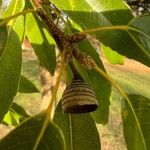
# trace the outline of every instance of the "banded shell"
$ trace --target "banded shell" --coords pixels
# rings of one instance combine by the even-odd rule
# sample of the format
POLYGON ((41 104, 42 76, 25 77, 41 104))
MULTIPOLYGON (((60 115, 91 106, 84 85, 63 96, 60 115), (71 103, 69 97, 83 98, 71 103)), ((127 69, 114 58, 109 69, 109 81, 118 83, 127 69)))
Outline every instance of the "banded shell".
POLYGON ((61 98, 62 104, 62 108, 65 113, 84 113, 91 112, 97 109, 98 105, 98 103, 94 90, 87 85, 84 81, 79 79, 75 79, 69 86, 67 86, 62 96, 62 100, 61 98))

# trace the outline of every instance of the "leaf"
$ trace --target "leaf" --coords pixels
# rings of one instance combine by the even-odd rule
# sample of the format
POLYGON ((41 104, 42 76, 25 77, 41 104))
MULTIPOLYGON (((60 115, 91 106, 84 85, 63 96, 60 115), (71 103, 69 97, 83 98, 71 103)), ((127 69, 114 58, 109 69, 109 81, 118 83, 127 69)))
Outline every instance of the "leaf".
POLYGON ((4 51, 4 48, 7 42, 7 30, 6 26, 2 26, 1 28, 0 26, 0 60, 2 56, 2 55, 4 51))
POLYGON ((105 58, 112 64, 118 64, 123 65, 124 63, 124 57, 116 52, 110 49, 110 48, 103 45, 102 46, 105 58))
POLYGON ((133 17, 133 16, 128 8, 123 2, 122 0, 113 0, 108 2, 107 0, 100 0, 102 1, 96 0, 75 0, 69 1, 71 0, 61 1, 61 2, 58 0, 52 0, 56 6, 57 6, 63 11, 65 11, 74 22, 84 29, 94 28, 100 26, 104 26, 112 24, 125 24, 129 22, 133 17))
POLYGON ((0 121, 1 121, 8 110, 13 100, 13 98, 16 94, 18 87, 18 83, 20 78, 21 68, 22 57, 21 54, 21 44, 18 37, 15 32, 11 29, 9 27, 8 34, 7 42, 3 47, 3 54, 0 60, 0 121))
MULTIPOLYGON (((15 15, 14 14, 23 10, 25 6, 25 1, 23 0, 11 0, 8 6, 4 12, 2 16, 3 18, 4 19, 11 16, 11 15, 15 15)), ((18 36, 21 42, 23 40, 25 27, 24 24, 25 26, 24 21, 25 21, 24 18, 25 20, 24 16, 20 16, 16 18, 15 18, 12 20, 8 22, 8 25, 12 27, 14 29, 18 36)))
MULTIPOLYGON (((23 10, 25 2, 22 0, 11 0, 9 4, 5 10, 2 17, 5 18, 10 16, 16 13, 16 12, 20 12, 18 11, 23 10)), ((15 23, 14 24, 16 23, 13 21, 11 21, 15 23)))
POLYGON ((144 16, 138 17, 132 20, 129 24, 129 26, 130 26, 135 30, 130 30, 129 28, 129 32, 132 38, 136 43, 150 59, 150 30, 149 26, 150 20, 150 15, 146 15, 148 16, 144 16))
POLYGON ((32 93, 39 92, 39 91, 35 85, 25 77, 23 76, 21 76, 19 86, 18 92, 25 93, 32 93))
MULTIPOLYGON (((53 0, 53 1, 61 10, 66 12, 73 21, 73 25, 77 24, 80 29, 85 30, 93 28, 98 28, 107 26, 107 27, 111 26, 111 27, 115 26, 126 25, 128 26, 128 24, 133 18, 131 12, 128 7, 124 4, 122 0, 113 0, 108 2, 107 0, 100 0, 102 1, 96 0, 84 0, 86 1, 80 0, 76 0, 68 1, 70 0, 60 2, 59 0, 53 0)), ((149 51, 147 50, 142 51, 141 47, 146 47, 144 42, 142 42, 142 46, 139 47, 139 46, 131 36, 128 31, 123 30, 125 29, 120 29, 119 31, 119 27, 117 30, 113 29, 111 30, 107 28, 102 28, 105 30, 102 30, 95 32, 95 36, 107 47, 109 47, 113 50, 118 52, 118 53, 127 57, 131 59, 134 59, 148 66, 150 66, 150 60, 146 53, 143 51, 149 51)))
POLYGON ((128 150, 138 149, 141 150, 146 150, 150 149, 150 131, 149 133, 150 129, 150 99, 140 95, 130 94, 129 97, 134 110, 139 124, 135 124, 137 123, 135 122, 133 116, 127 103, 124 103, 122 106, 122 116, 124 128, 124 132, 125 138, 127 145, 128 150), (140 130, 136 127, 139 126, 141 130, 140 130))
POLYGON ((16 112, 10 111, 9 110, 5 116, 5 118, 4 118, 2 123, 7 125, 8 127, 8 125, 17 126, 18 125, 20 121, 19 122, 20 118, 20 117, 16 112))
MULTIPOLYGON (((87 70, 77 63, 76 62, 77 68, 78 70, 88 84, 92 86, 96 94, 97 98, 99 102, 99 106, 96 112, 94 112, 94 116, 97 123, 107 124, 106 123, 108 122, 109 108, 110 102, 109 100, 111 92, 111 87, 110 83, 109 83, 101 76, 95 71, 93 70, 87 70)), ((84 52, 85 52, 91 56, 95 61, 99 67, 105 71, 104 67, 101 60, 100 59, 98 54, 91 44, 86 40, 85 40, 78 44, 78 47, 84 52)))
MULTIPOLYGON (((12 29, 13 25, 15 25, 16 20, 11 20, 9 23, 7 41, 3 46, 2 49, 3 49, 2 52, 3 54, 0 59, 0 111, 1 109, 0 116, 0 122, 4 117, 4 116, 9 109, 10 106, 13 100, 13 98, 16 94, 18 87, 18 83, 20 78, 21 68, 22 57, 21 52, 21 44, 17 35, 16 36, 16 32, 12 29)), ((23 2, 18 0, 12 0, 7 8, 3 14, 3 18, 16 13, 23 9, 23 2)), ((5 27, 0 27, 3 28, 5 27)))
POLYGON ((54 122, 61 128, 64 134, 67 148, 67 150, 88 150, 89 148, 92 150, 100 150, 100 139, 96 126, 95 122, 91 115, 87 113, 88 114, 69 115, 62 112, 60 104, 59 104, 55 112, 54 118, 54 122))
POLYGON ((45 66, 48 71, 52 74, 54 74, 56 63, 55 49, 54 42, 52 38, 47 31, 48 30, 43 29, 43 25, 41 21, 34 15, 30 14, 27 14, 26 17, 26 30, 27 36, 29 39, 30 43, 31 43, 38 58, 41 64, 45 66))
POLYGON ((16 126, 20 124, 20 122, 21 122, 29 117, 29 115, 25 112, 24 108, 23 108, 15 102, 13 102, 9 110, 5 116, 2 122, 3 124, 16 126))
MULTIPOLYGON (((33 147, 37 139, 39 133, 42 127, 45 116, 43 115, 38 115, 34 117, 32 117, 22 122, 16 129, 11 132, 5 137, 0 141, 0 149, 5 149, 5 150, 9 149, 14 150, 29 150, 33 149, 33 147)), ((60 129, 53 123, 49 123, 47 128, 40 143, 38 147, 39 150, 46 150, 44 149, 51 150, 64 150, 65 148, 64 142, 64 138, 62 133, 60 129)))
POLYGON ((2 0, 0 0, 0 16, 1 14, 2 4, 2 0))
POLYGON ((11 106, 11 110, 15 112, 22 117, 25 118, 29 117, 29 116, 24 109, 25 108, 23 108, 15 102, 13 102, 11 106))

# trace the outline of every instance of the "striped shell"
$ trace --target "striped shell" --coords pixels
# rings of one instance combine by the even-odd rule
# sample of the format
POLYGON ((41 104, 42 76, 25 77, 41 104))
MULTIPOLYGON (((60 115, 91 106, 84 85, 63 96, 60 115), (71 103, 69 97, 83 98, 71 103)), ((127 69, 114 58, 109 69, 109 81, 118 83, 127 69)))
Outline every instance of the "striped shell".
POLYGON ((64 112, 69 113, 84 113, 91 112, 97 109, 98 105, 98 102, 95 93, 92 88, 91 88, 82 80, 76 80, 76 79, 68 86, 67 86, 62 96, 62 100, 61 98, 62 104, 62 108, 64 112))

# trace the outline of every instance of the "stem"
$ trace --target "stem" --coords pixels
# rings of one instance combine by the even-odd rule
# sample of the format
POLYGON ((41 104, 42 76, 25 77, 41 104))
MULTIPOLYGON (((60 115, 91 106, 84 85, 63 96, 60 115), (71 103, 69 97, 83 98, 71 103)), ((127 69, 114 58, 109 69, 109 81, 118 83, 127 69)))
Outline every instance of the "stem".
POLYGON ((0 26, 4 25, 5 24, 11 20, 16 18, 17 17, 23 15, 27 13, 35 12, 35 10, 33 9, 27 9, 29 10, 25 10, 17 13, 13 15, 6 18, 3 18, 5 19, 0 22, 0 26))
MULTIPOLYGON (((143 35, 148 38, 150 38, 148 34, 147 34, 141 30, 140 30, 137 28, 133 26, 133 27, 129 25, 132 25, 132 22, 136 19, 133 19, 129 24, 125 25, 112 26, 108 26, 98 27, 86 30, 78 33, 79 34, 85 34, 92 33, 100 31, 111 30, 123 30, 128 31, 129 34, 129 30, 134 31, 143 35)), ((135 41, 137 44, 139 43, 135 41)))
POLYGON ((128 28, 128 26, 124 25, 119 25, 117 26, 110 26, 98 27, 91 29, 86 30, 79 33, 80 34, 84 34, 91 33, 99 31, 110 30, 127 30, 128 28))
POLYGON ((41 140, 48 125, 48 124, 51 120, 53 106, 54 106, 57 94, 58 89, 60 84, 62 75, 63 75, 64 69, 66 64, 64 64, 64 60, 62 55, 62 59, 59 73, 57 79, 54 89, 52 92, 52 96, 48 107, 46 111, 46 117, 41 130, 39 134, 35 144, 33 148, 33 150, 36 150, 38 148, 38 144, 39 145, 41 140))
POLYGON ((78 79, 82 79, 81 75, 80 75, 75 66, 73 62, 70 62, 69 65, 71 70, 73 74, 73 78, 76 79, 74 78, 78 79))
POLYGON ((146 147, 144 139, 140 126, 139 122, 137 118, 134 110, 130 101, 130 100, 127 95, 120 86, 116 84, 114 80, 110 77, 101 69, 97 66, 97 65, 93 68, 100 74, 114 86, 125 99, 127 102, 133 114, 135 121, 137 125, 137 129, 138 128, 140 133, 143 140, 143 143, 146 149, 146 147))

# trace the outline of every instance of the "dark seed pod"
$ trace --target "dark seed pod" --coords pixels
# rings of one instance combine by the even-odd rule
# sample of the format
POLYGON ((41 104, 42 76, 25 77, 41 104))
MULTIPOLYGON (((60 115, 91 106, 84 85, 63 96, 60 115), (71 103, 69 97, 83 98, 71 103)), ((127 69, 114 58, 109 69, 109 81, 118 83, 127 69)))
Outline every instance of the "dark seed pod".
POLYGON ((62 104, 62 108, 65 113, 84 113, 91 112, 96 110, 98 106, 98 102, 96 98, 96 96, 94 90, 87 85, 82 79, 74 79, 72 83, 66 87, 66 88, 62 96, 62 100, 61 98, 62 104))

